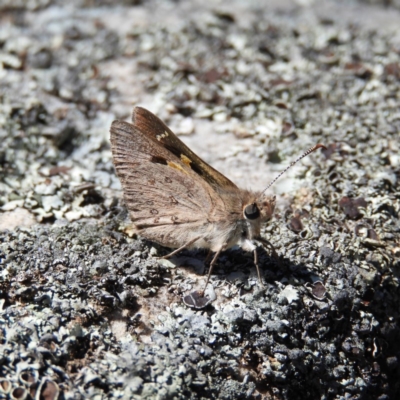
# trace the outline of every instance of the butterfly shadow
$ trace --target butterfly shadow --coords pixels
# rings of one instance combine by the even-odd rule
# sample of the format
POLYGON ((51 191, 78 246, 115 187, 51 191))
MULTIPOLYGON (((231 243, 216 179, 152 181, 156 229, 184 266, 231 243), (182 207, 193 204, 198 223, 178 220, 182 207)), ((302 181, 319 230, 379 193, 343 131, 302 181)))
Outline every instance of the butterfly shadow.
MULTIPOLYGON (((210 281, 208 285, 215 288, 224 286, 224 283, 242 289, 247 292, 252 290, 261 288, 258 279, 253 253, 247 252, 240 248, 233 248, 225 251, 220 255, 213 269, 210 281)), ((278 282, 290 281, 293 277, 311 282, 316 280, 316 277, 311 278, 311 272, 304 263, 296 263, 282 255, 277 258, 271 255, 269 251, 260 246, 257 250, 258 254, 258 261, 262 279, 265 284, 275 284, 278 282)), ((175 268, 183 268, 190 272, 188 278, 190 282, 197 286, 194 282, 202 275, 205 280, 209 269, 209 262, 207 262, 207 252, 201 249, 197 250, 189 250, 185 249, 167 260, 168 263, 172 263, 175 268)), ((202 292, 193 292, 197 300, 203 296, 198 295, 202 292)), ((212 293, 205 288, 205 295, 212 293)), ((188 305, 197 308, 203 308, 189 304, 188 305)), ((165 255, 168 251, 165 247, 165 255)))

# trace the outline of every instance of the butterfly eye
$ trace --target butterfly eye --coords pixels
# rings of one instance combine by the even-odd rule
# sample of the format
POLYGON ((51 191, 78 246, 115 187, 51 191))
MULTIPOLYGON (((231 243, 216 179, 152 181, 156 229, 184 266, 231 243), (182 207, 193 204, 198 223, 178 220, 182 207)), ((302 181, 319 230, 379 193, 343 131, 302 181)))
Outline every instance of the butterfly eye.
POLYGON ((260 212, 256 204, 253 203, 246 206, 244 210, 244 216, 248 219, 252 220, 256 219, 260 216, 260 212))

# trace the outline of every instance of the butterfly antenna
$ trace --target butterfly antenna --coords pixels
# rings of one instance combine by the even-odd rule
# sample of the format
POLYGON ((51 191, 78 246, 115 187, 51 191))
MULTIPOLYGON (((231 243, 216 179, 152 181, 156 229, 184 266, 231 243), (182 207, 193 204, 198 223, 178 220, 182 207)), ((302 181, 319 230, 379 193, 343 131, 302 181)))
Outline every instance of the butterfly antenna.
POLYGON ((307 150, 307 151, 294 161, 286 168, 274 178, 262 192, 263 193, 273 185, 284 173, 299 161, 303 158, 310 154, 316 150, 320 148, 328 149, 323 145, 321 144, 316 144, 316 145, 307 150))

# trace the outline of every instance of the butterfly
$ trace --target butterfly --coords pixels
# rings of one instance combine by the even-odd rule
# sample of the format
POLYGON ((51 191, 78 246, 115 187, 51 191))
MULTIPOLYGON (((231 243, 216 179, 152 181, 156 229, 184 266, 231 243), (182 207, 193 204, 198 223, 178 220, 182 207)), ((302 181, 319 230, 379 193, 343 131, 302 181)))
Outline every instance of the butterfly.
POLYGON ((207 285, 214 265, 222 252, 234 246, 239 246, 246 251, 253 252, 255 265, 260 283, 262 283, 258 262, 257 249, 258 244, 269 247, 274 255, 278 257, 274 248, 270 242, 261 236, 261 228, 272 218, 276 203, 276 198, 265 194, 266 190, 289 168, 301 159, 319 148, 326 148, 321 144, 317 144, 292 163, 281 173, 262 191, 252 191, 238 188, 233 182, 209 165, 194 153, 156 116, 144 108, 135 107, 132 114, 132 123, 121 121, 114 121, 110 129, 113 160, 117 175, 121 181, 125 202, 135 229, 140 236, 175 250, 162 258, 169 258, 184 249, 203 248, 214 254, 210 264, 206 282, 202 295, 207 285))

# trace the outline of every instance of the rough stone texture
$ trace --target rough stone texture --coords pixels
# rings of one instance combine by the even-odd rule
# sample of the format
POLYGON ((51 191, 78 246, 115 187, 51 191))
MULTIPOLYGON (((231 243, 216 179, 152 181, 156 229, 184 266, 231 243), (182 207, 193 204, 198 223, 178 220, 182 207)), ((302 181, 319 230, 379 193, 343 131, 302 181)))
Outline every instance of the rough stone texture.
POLYGON ((163 1, 87 1, 32 0, 0 2, 0 375, 16 390, 29 390, 32 397, 57 398, 57 386, 64 399, 190 399, 398 399, 400 395, 400 347, 399 304, 400 243, 399 198, 400 64, 399 1, 350 2, 270 1, 262 6, 256 1, 175 2, 163 1), (155 257, 169 250, 129 235, 129 220, 121 198, 120 186, 113 169, 107 131, 113 118, 128 119, 132 106, 139 104, 158 114, 198 154, 240 185, 261 189, 292 160, 318 141, 329 147, 303 160, 270 189, 278 195, 278 209, 264 233, 282 256, 279 263, 266 252, 260 257, 266 288, 259 289, 251 255, 236 249, 225 253, 221 257, 211 279, 218 299, 201 311, 184 306, 180 297, 204 284, 204 252, 188 252, 162 263, 155 257))

